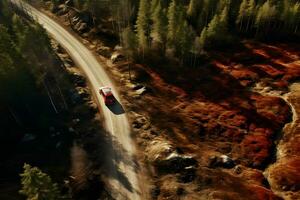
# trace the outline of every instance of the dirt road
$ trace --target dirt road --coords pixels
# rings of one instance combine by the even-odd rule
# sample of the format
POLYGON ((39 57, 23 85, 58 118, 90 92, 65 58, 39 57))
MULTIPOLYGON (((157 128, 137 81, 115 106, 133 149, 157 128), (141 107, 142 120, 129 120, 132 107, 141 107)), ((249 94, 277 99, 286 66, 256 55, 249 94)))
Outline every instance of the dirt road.
POLYGON ((45 28, 52 38, 56 40, 60 45, 64 47, 69 54, 79 67, 84 71, 90 82, 94 91, 97 95, 97 99, 105 119, 105 124, 106 128, 117 140, 120 144, 123 150, 123 154, 126 154, 126 162, 117 163, 115 168, 111 169, 115 175, 116 178, 111 178, 109 181, 112 191, 112 196, 117 199, 127 199, 134 200, 143 199, 140 190, 137 172, 133 158, 135 153, 135 149, 130 136, 130 126, 125 112, 119 103, 109 108, 104 105, 102 97, 98 94, 98 88, 102 86, 107 86, 111 87, 117 99, 119 99, 119 96, 113 82, 109 77, 101 65, 90 51, 76 38, 56 22, 48 17, 47 16, 31 6, 19 0, 10 0, 14 3, 20 5, 25 9, 45 28))

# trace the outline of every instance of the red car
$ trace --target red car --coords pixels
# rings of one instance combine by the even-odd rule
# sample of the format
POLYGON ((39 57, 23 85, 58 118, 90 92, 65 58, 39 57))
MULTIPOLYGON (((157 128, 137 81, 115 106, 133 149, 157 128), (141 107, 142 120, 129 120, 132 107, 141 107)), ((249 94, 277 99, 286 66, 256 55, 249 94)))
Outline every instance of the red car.
POLYGON ((115 98, 112 93, 112 91, 110 87, 101 87, 100 89, 99 87, 99 92, 102 97, 103 97, 105 104, 106 105, 113 105, 115 102, 115 98))

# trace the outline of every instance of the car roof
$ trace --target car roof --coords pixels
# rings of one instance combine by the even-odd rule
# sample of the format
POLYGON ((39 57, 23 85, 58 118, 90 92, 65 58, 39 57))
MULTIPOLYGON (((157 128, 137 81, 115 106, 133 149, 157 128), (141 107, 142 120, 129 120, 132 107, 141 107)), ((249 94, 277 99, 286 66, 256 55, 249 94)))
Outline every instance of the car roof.
POLYGON ((112 93, 112 91, 110 87, 102 87, 99 89, 103 92, 105 96, 113 94, 112 93))

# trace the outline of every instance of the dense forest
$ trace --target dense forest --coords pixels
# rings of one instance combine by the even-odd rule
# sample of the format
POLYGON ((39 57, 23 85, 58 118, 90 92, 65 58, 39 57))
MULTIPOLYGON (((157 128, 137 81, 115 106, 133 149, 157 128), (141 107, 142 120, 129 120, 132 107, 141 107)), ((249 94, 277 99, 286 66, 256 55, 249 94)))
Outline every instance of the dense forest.
MULTIPOLYGON (((297 0, 192 0, 188 1, 178 0, 153 0, 149 1, 145 0, 115 0, 111 1, 105 0, 73 0, 74 6, 81 11, 89 11, 94 17, 93 23, 100 23, 103 17, 108 16, 112 16, 112 25, 119 37, 121 42, 130 56, 138 55, 139 56, 154 52, 160 56, 165 56, 180 57, 181 59, 188 58, 192 55, 199 55, 205 50, 218 47, 224 47, 229 45, 238 43, 239 38, 251 38, 269 40, 269 41, 299 36, 300 12, 300 2, 297 0)), ((59 1, 53 0, 54 5, 57 5, 59 1)))
POLYGON ((67 169, 67 164, 65 169, 60 163, 67 163, 68 149, 72 140, 72 135, 66 135, 64 123, 66 122, 66 113, 70 104, 66 98, 67 90, 70 89, 70 84, 67 80, 62 72, 61 64, 51 47, 50 40, 44 29, 29 17, 9 3, 9 1, 0 1, 0 125, 0 170, 1 168, 0 179, 1 188, 0 195, 0 199, 15 199, 18 195, 18 191, 20 188, 20 179, 19 175, 25 162, 38 166, 60 179, 67 169), (60 152, 60 156, 56 155, 60 152))

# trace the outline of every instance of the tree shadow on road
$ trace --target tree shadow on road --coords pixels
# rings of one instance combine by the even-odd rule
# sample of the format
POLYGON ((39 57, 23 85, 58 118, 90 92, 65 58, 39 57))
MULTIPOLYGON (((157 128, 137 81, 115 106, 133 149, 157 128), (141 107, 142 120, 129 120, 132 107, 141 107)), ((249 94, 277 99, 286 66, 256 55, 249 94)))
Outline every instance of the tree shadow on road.
MULTIPOLYGON (((101 177, 105 177, 109 179, 113 179, 117 181, 127 190, 132 193, 137 192, 125 173, 120 168, 120 166, 124 166, 134 173, 139 173, 140 168, 134 156, 130 155, 118 141, 112 136, 104 130, 96 130, 92 128, 84 133, 78 134, 78 144, 83 144, 79 146, 86 152, 86 159, 82 159, 86 163, 82 163, 83 166, 87 166, 83 169, 89 172, 84 172, 86 180, 92 177, 101 179, 101 177)), ((80 174, 78 175, 75 174, 74 176, 83 178, 80 174)))

